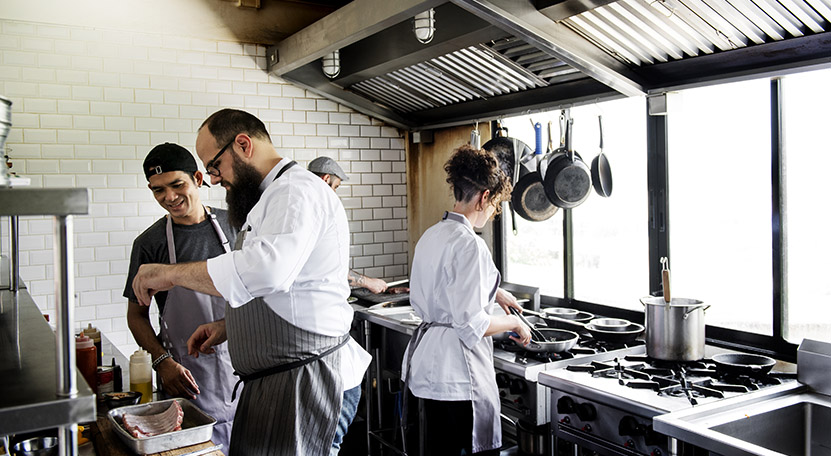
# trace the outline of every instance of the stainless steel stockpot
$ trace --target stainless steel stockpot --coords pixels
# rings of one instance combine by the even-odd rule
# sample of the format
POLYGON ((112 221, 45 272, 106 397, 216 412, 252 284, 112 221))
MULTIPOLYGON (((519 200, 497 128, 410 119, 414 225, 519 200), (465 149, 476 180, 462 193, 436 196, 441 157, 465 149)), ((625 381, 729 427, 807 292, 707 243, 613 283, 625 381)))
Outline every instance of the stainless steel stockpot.
POLYGON ((705 306, 701 300, 681 298, 674 298, 668 303, 661 297, 653 297, 649 296, 639 299, 645 308, 646 343, 647 355, 655 359, 671 361, 695 361, 704 358, 705 342, 705 329, 704 312, 710 306, 705 306))

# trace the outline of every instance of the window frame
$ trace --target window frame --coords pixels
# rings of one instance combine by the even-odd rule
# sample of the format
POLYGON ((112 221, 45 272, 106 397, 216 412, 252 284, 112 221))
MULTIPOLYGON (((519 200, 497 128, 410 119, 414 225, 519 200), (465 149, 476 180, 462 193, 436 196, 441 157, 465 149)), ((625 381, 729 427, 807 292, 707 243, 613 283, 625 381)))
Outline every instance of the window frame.
MULTIPOLYGON (((786 340, 784 336, 787 326, 787 311, 784 297, 787 291, 784 274, 785 264, 783 218, 785 200, 781 174, 784 162, 782 84, 780 77, 770 77, 770 118, 771 140, 770 148, 771 186, 772 274, 771 305, 773 309, 772 336, 707 325, 706 330, 706 340, 708 344, 767 355, 795 363, 798 345, 786 340)), ((647 169, 649 290, 651 294, 662 290, 660 257, 670 257, 669 193, 670 187, 668 167, 668 124, 671 120, 666 108, 666 93, 657 93, 646 96, 647 169)), ((644 313, 597 303, 584 302, 574 299, 574 253, 572 241, 573 234, 571 210, 563 209, 563 226, 564 298, 541 295, 541 304, 548 306, 567 306, 594 313, 640 322, 644 321, 644 313)), ((508 217, 499 217, 496 221, 494 256, 497 266, 504 275, 507 267, 507 244, 505 240, 510 230, 508 217)), ((494 121, 492 132, 497 128, 494 121)))

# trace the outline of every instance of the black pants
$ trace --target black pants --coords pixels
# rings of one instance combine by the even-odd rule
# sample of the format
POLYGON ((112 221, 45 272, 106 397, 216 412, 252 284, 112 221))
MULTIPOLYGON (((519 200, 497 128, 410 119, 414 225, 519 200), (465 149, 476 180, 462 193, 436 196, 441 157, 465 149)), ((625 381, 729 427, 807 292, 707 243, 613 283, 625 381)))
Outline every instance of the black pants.
MULTIPOLYGON (((425 430, 425 454, 429 456, 447 456, 472 455, 473 416, 472 401, 442 401, 423 399, 425 430)), ((499 449, 474 453, 481 456, 499 456, 499 449)))

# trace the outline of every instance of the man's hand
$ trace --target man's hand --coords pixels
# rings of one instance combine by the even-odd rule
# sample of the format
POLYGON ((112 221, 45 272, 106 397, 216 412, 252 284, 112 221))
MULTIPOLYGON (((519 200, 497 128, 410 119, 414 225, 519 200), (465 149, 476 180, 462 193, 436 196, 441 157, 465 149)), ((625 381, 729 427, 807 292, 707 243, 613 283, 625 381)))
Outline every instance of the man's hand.
POLYGON ((216 351, 211 347, 226 342, 227 338, 225 321, 224 319, 201 325, 197 328, 187 341, 188 351, 189 355, 193 356, 198 358, 199 353, 211 354, 216 351))
POLYGON ((192 399, 196 399, 196 395, 200 393, 198 386, 190 371, 186 368, 171 358, 163 360, 159 365, 157 370, 161 378, 163 387, 166 394, 172 397, 182 397, 192 399))
POLYGON ((510 314, 511 313, 509 309, 512 307, 516 309, 522 314, 523 309, 517 302, 516 298, 509 292, 501 288, 498 287, 495 300, 498 305, 503 309, 506 314, 510 314))
POLYGON ((378 294, 383 293, 387 288, 387 284, 384 280, 376 278, 365 277, 361 285, 366 288, 373 293, 378 294))
POLYGON ((139 304, 145 306, 150 306, 152 296, 161 291, 165 291, 175 287, 170 274, 173 265, 157 264, 145 264, 140 266, 133 281, 132 287, 139 304))

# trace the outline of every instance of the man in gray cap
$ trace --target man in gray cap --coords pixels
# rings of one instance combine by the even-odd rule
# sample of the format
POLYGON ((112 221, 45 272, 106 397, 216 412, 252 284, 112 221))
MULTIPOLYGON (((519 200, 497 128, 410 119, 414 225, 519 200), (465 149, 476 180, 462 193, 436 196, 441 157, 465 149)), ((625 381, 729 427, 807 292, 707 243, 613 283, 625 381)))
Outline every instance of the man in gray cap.
POLYGON ((198 325, 224 318, 226 303, 224 299, 178 287, 155 294, 155 300, 159 310, 160 334, 156 334, 149 317, 149 307, 140 305, 132 287, 133 280, 140 266, 149 263, 184 263, 205 260, 222 254, 229 250, 232 241, 236 238, 237 230, 230 225, 226 210, 204 207, 200 199, 199 186, 205 184, 192 154, 180 145, 165 142, 153 148, 143 162, 143 169, 154 198, 168 212, 136 238, 133 244, 127 280, 123 296, 128 299, 127 324, 137 343, 151 354, 152 364, 165 396, 190 398, 201 409, 217 420, 213 434, 213 440, 228 449, 236 405, 231 399, 232 388, 238 380, 231 364, 227 343, 217 346, 214 354, 195 357, 188 355, 187 341, 198 325))
MULTIPOLYGON (((349 179, 347 175, 334 159, 326 156, 320 156, 311 161, 308 165, 308 170, 322 178, 333 190, 337 190, 342 181, 348 181, 349 179)), ((348 275, 349 286, 353 288, 360 287, 365 288, 374 293, 381 293, 387 290, 387 283, 381 279, 368 277, 350 269, 348 275)))
POLYGON ((341 182, 350 180, 338 163, 330 157, 322 156, 314 159, 308 165, 308 170, 322 178, 333 190, 337 190, 341 183, 341 182))

